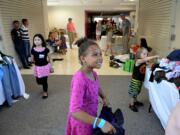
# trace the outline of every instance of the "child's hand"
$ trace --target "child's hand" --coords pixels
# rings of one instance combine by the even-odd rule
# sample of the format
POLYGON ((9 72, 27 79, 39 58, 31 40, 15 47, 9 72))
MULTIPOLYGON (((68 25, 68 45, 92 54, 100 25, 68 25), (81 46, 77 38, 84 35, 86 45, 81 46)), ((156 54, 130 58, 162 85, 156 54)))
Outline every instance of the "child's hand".
POLYGON ((116 129, 108 122, 106 121, 105 125, 100 129, 104 132, 103 133, 115 134, 116 133, 116 129))
POLYGON ((160 56, 159 55, 155 55, 155 58, 160 58, 160 56))
POLYGON ((54 68, 52 66, 50 69, 50 73, 54 73, 54 68))
POLYGON ((103 103, 104 106, 108 106, 109 104, 109 102, 107 98, 105 97, 102 99, 103 103))

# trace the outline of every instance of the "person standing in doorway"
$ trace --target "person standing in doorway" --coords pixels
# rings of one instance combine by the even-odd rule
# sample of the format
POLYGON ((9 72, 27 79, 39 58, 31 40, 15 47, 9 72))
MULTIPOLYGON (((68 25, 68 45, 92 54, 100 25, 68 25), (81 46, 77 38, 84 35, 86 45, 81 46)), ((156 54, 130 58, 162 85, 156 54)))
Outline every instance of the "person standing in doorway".
POLYGON ((31 66, 31 62, 30 58, 31 58, 30 46, 29 35, 28 30, 28 26, 29 24, 28 19, 22 19, 22 24, 20 30, 22 38, 24 48, 26 59, 28 63, 29 66, 31 66))
POLYGON ((101 25, 101 21, 99 20, 96 25, 96 41, 100 41, 101 36, 101 32, 102 26, 101 25))
POLYGON ((107 44, 105 52, 105 56, 108 56, 107 52, 108 54, 108 51, 110 51, 110 54, 113 55, 112 44, 112 35, 113 37, 112 24, 109 22, 111 21, 108 21, 107 26, 107 44))
POLYGON ((75 32, 76 34, 74 23, 72 22, 72 18, 68 18, 67 30, 69 39, 69 44, 71 49, 72 49, 72 45, 74 41, 75 37, 75 32))
POLYGON ((122 38, 123 50, 123 54, 127 54, 129 49, 128 45, 129 39, 130 41, 131 29, 131 24, 129 20, 125 18, 125 15, 124 14, 120 14, 120 16, 122 20, 122 26, 120 30, 122 33, 122 38))
POLYGON ((25 52, 23 48, 23 44, 22 40, 19 25, 20 27, 20 24, 18 20, 14 20, 13 23, 13 27, 14 27, 11 32, 11 36, 13 41, 15 50, 17 53, 22 63, 23 67, 23 68, 28 69, 30 69, 30 67, 28 67, 28 64, 25 56, 25 52))

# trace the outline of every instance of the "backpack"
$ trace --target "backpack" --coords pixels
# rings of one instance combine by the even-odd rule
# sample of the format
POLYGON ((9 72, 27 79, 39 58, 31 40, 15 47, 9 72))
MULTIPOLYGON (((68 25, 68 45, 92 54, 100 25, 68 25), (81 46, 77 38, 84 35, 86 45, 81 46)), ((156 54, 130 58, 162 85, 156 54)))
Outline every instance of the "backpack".
MULTIPOLYGON (((113 135, 125 135, 125 129, 123 127, 124 122, 124 118, 122 112, 119 108, 118 108, 113 114, 112 109, 111 107, 103 106, 99 116, 99 118, 101 118, 109 122, 114 126, 116 130, 116 134, 113 135)), ((93 135, 109 135, 111 134, 106 134, 102 132, 100 128, 97 127, 97 128, 93 130, 93 135)))

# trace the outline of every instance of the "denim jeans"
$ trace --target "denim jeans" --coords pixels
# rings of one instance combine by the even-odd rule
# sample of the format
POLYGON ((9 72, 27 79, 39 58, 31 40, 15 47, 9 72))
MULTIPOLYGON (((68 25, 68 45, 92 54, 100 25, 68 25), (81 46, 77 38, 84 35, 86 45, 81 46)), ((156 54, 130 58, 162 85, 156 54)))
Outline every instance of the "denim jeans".
POLYGON ((8 65, 4 66, 2 66, 2 69, 4 73, 2 80, 2 84, 4 91, 5 98, 9 106, 10 105, 11 107, 12 103, 12 90, 10 78, 10 73, 9 72, 8 65))
POLYGON ((9 67, 10 76, 10 80, 12 88, 12 91, 13 97, 17 98, 16 97, 20 96, 20 89, 19 80, 15 69, 14 64, 10 64, 9 67))
POLYGON ((26 58, 25 49, 22 47, 24 46, 20 47, 15 47, 15 49, 20 59, 23 66, 24 67, 28 66, 28 62, 26 58))
POLYGON ((25 52, 26 59, 28 62, 28 58, 31 57, 30 47, 30 43, 29 40, 23 40, 23 44, 25 52))

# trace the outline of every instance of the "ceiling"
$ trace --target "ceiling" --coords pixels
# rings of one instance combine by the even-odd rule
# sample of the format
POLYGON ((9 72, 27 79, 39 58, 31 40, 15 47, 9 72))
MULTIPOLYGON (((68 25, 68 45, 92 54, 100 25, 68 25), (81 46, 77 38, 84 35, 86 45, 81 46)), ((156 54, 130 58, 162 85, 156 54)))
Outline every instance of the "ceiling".
POLYGON ((137 1, 138 0, 47 0, 47 5, 50 6, 58 6, 56 5, 64 6, 62 5, 71 6, 87 6, 91 5, 98 6, 103 6, 101 5, 106 6, 113 5, 117 6, 118 5, 135 5, 137 1))

